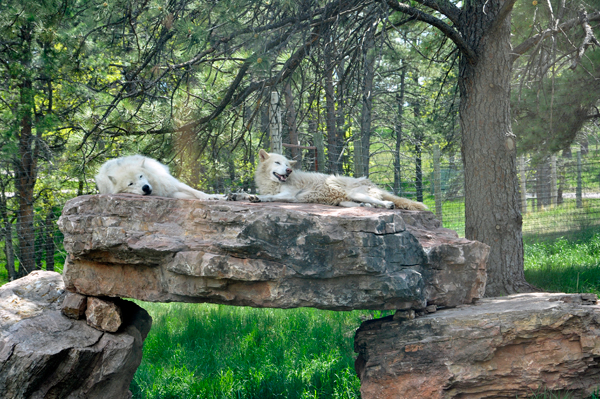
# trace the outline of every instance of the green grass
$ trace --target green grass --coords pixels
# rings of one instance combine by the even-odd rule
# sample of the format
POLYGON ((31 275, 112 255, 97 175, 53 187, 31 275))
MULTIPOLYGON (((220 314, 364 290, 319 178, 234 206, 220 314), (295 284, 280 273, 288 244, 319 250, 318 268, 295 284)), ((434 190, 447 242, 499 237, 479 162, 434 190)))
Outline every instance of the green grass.
MULTIPOLYGON (((306 308, 285 310, 281 309, 258 309, 206 304, 152 304, 139 302, 153 316, 153 327, 144 344, 144 357, 131 385, 134 398, 312 398, 359 398, 360 383, 354 372, 353 337, 366 311, 336 312, 306 308)), ((381 316, 383 312, 375 312, 375 317, 381 316)))
POLYGON ((525 275, 528 282, 547 291, 566 292, 570 293, 581 292, 600 294, 600 232, 592 233, 588 231, 571 239, 562 237, 552 241, 532 243, 525 243, 525 275))

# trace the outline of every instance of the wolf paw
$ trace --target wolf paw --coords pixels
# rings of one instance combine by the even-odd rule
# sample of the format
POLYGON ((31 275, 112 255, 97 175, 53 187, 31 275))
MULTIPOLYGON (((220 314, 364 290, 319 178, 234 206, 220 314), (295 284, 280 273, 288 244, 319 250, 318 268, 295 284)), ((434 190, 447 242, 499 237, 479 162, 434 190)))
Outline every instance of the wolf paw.
POLYGON ((256 195, 250 194, 243 192, 237 192, 235 193, 231 193, 227 194, 227 200, 230 201, 248 201, 254 203, 261 202, 261 200, 256 195))
POLYGON ((393 202, 389 201, 384 201, 384 204, 385 208, 390 209, 395 209, 395 204, 393 202))

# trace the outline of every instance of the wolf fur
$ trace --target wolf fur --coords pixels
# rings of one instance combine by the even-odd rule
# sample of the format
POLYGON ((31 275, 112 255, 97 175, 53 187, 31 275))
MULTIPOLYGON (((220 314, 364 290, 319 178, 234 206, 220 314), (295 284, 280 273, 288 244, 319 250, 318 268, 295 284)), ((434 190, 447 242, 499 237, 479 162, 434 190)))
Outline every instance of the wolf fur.
POLYGON ((130 193, 134 194, 160 196, 184 199, 192 199, 209 200, 226 199, 221 195, 209 195, 203 192, 196 190, 181 182, 171 175, 167 166, 151 158, 139 155, 134 155, 110 160, 104 163, 95 177, 98 190, 102 194, 130 193))
POLYGON ((424 210, 428 209, 424 204, 396 196, 381 189, 365 177, 357 178, 335 175, 330 175, 314 172, 305 172, 292 169, 297 161, 292 161, 281 155, 259 150, 259 162, 255 175, 255 182, 260 193, 256 198, 249 197, 249 200, 269 202, 273 201, 286 202, 316 203, 346 207, 365 206, 372 206, 413 210, 424 210))

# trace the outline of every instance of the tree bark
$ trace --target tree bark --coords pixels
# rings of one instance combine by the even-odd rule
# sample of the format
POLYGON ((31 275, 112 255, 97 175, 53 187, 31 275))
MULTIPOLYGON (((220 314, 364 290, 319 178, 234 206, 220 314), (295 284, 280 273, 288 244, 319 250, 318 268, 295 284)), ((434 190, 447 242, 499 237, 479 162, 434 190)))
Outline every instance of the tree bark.
MULTIPOLYGON (((286 105, 286 120, 288 127, 288 132, 289 140, 290 144, 295 145, 299 145, 297 125, 296 118, 296 113, 294 105, 294 99, 291 87, 290 81, 288 80, 285 86, 284 90, 284 94, 286 105)), ((296 147, 292 147, 290 148, 293 160, 299 161, 300 166, 302 159, 302 154, 300 149, 296 147)))
POLYGON ((362 49, 363 61, 363 76, 362 99, 361 126, 361 153, 362 157, 361 164, 360 176, 369 176, 370 150, 371 126, 372 116, 373 85, 375 66, 374 37, 375 31, 374 21, 370 21, 371 27, 366 31, 362 49))
POLYGON ((339 142, 336 125, 335 98, 335 90, 333 80, 333 72, 334 64, 331 55, 333 44, 330 44, 324 48, 325 54, 325 86, 326 108, 326 122, 328 149, 328 159, 329 171, 330 173, 341 174, 342 170, 340 159, 341 151, 341 145, 339 142))
POLYGON ((464 3, 460 26, 462 35, 477 55, 477 61, 470 63, 465 56, 461 56, 459 82, 461 99, 460 108, 460 121, 462 132, 462 148, 465 176, 465 230, 466 238, 489 244, 491 249, 487 265, 488 278, 486 296, 497 296, 534 290, 525 280, 523 266, 522 215, 520 211, 516 159, 516 141, 511 129, 510 114, 510 90, 512 66, 510 36, 510 15, 500 23, 495 23, 495 19, 503 4, 502 0, 490 0, 485 3, 477 1, 464 3))
POLYGON ((396 135, 394 165, 394 193, 402 197, 401 174, 400 154, 403 132, 403 120, 404 108, 405 84, 406 68, 404 65, 401 70, 400 91, 396 96, 396 101, 398 107, 396 129, 396 135))
POLYGON ((18 138, 18 159, 14 159, 15 169, 15 182, 19 206, 17 224, 17 235, 19 243, 19 268, 18 273, 19 277, 24 276, 35 269, 35 241, 34 218, 34 188, 36 180, 37 166, 36 147, 35 142, 36 138, 33 134, 33 85, 29 73, 31 65, 31 56, 32 24, 28 24, 21 29, 22 48, 21 61, 24 75, 20 85, 20 103, 17 117, 20 123, 18 138))
POLYGON ((45 246, 45 255, 46 271, 54 271, 55 262, 54 261, 55 244, 54 241, 54 213, 51 207, 47 212, 45 222, 45 246))
POLYGON ((12 225, 11 221, 8 216, 7 199, 3 190, 0 194, 0 217, 4 224, 3 233, 5 246, 4 250, 6 258, 6 262, 5 266, 9 276, 9 280, 12 281, 18 278, 15 267, 15 262, 13 246, 12 233, 12 225))
MULTIPOLYGON (((423 185, 422 162, 422 144, 424 139, 424 135, 422 131, 419 123, 417 122, 414 135, 415 145, 415 181, 416 197, 418 202, 423 202, 423 185)), ((413 110, 415 118, 418 122, 420 115, 420 103, 418 98, 415 101, 413 110)), ((418 76, 415 74, 413 78, 416 88, 419 84, 418 80, 418 76)))

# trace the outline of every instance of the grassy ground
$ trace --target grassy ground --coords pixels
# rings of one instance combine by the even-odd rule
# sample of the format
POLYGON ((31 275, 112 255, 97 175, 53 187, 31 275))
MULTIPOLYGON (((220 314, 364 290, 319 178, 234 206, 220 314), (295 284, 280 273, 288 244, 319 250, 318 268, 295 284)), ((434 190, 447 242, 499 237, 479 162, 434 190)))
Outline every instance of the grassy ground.
POLYGON ((144 358, 131 386, 135 398, 290 398, 359 398, 359 382, 354 372, 353 337, 363 317, 382 317, 381 311, 371 315, 364 311, 344 312, 323 311, 314 309, 258 309, 202 304, 142 304, 154 318, 152 329, 144 345, 144 358))
POLYGON ((545 290, 571 293, 578 292, 588 292, 600 295, 600 234, 588 231, 569 239, 562 237, 552 241, 544 241, 525 243, 525 274, 527 281, 545 290))

